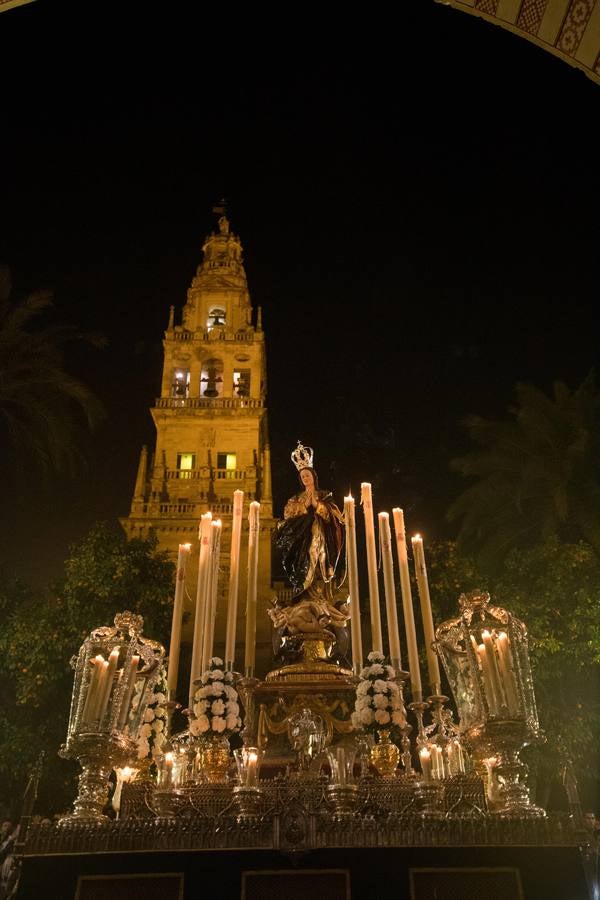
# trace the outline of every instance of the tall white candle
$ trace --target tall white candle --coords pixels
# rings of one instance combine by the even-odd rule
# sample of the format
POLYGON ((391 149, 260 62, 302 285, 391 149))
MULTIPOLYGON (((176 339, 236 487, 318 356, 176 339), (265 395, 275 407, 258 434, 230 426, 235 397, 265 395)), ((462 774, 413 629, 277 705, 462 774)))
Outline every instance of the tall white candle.
POLYGON ((94 715, 94 710, 97 704, 102 667, 104 660, 100 654, 91 659, 92 671, 88 685, 86 698, 81 718, 82 723, 93 721, 94 715))
POLYGON ((419 750, 419 756, 424 782, 430 782, 432 777, 432 766, 431 753, 429 749, 425 747, 419 750))
POLYGON ((502 631, 497 634, 496 641, 499 656, 500 670, 501 677, 504 685, 509 713, 513 716, 520 716, 520 705, 517 684, 514 669, 514 662, 512 656, 508 634, 502 631))
POLYGON ((178 674, 181 639, 182 618, 186 560, 192 545, 179 543, 176 576, 176 580, 172 621, 167 678, 167 684, 170 697, 174 697, 176 693, 178 674))
POLYGON ((431 749, 432 767, 433 777, 439 780, 443 779, 445 775, 443 753, 442 748, 435 744, 430 747, 431 749))
POLYGON ((256 645, 257 582, 259 539, 259 522, 260 502, 252 501, 249 507, 249 533, 248 556, 248 569, 246 615, 245 652, 245 675, 252 678, 254 674, 256 655, 256 645))
POLYGON ((383 646, 379 600, 375 539, 372 496, 370 483, 361 483, 361 499, 365 521, 365 525, 367 560, 369 592, 372 642, 372 649, 379 652, 383 652, 383 646))
POLYGON ((484 644, 479 644, 471 634, 471 639, 481 673, 485 698, 487 702, 488 709, 490 716, 497 716, 499 709, 499 703, 490 674, 489 663, 487 657, 486 649, 484 644))
POLYGON ((406 635, 411 686, 412 700, 416 702, 422 702, 422 689, 413 605, 406 542, 404 517, 402 509, 394 507, 393 512, 397 550, 398 556, 404 620, 406 635))
POLYGON ((123 670, 123 676, 125 679, 125 688, 123 693, 121 706, 117 723, 117 727, 120 729, 124 728, 127 723, 130 709, 131 701, 135 685, 136 675, 137 674, 140 656, 135 654, 131 657, 127 673, 123 670))
POLYGON ((399 670, 401 669, 401 653, 396 600, 396 596, 393 567, 390 524, 389 523, 389 515, 386 511, 378 513, 379 532, 384 580, 389 649, 392 666, 399 670))
POLYGON ((207 580, 207 599, 205 611, 205 623, 202 660, 202 670, 208 669, 213 653, 218 587, 218 570, 220 554, 220 541, 222 522, 214 519, 211 523, 211 532, 209 562, 207 580))
POLYGON ((119 648, 114 648, 109 655, 108 661, 106 665, 106 671, 102 686, 102 691, 97 712, 97 716, 99 723, 103 718, 108 705, 118 661, 119 655, 119 648))
POLYGON ((464 754, 461 745, 459 741, 455 740, 454 743, 457 756, 458 764, 458 772, 464 774, 465 770, 464 754))
POLYGON ((202 515, 199 530, 199 539, 200 543, 198 569, 198 580, 196 594, 195 612, 189 690, 189 708, 192 709, 194 694, 196 689, 194 682, 199 679, 202 673, 202 661, 203 635, 207 585, 207 576, 209 560, 212 513, 209 511, 202 515))
POLYGON ((482 638, 486 653, 486 657, 493 689, 498 701, 499 709, 503 706, 507 706, 504 700, 504 694, 499 671, 498 662, 490 630, 484 629, 482 632, 482 638))
POLYGON ((249 749, 248 754, 246 776, 246 786, 251 787, 256 787, 257 783, 258 767, 258 752, 253 749, 249 749))
POLYGON ((363 667, 362 638, 361 630, 357 549, 355 512, 355 504, 353 496, 349 495, 344 498, 344 516, 346 532, 346 543, 347 565, 349 584, 351 627, 351 638, 353 670, 356 676, 363 667))
POLYGON ((233 670, 235 661, 235 647, 238 599, 239 573, 239 563, 241 536, 243 503, 244 492, 236 489, 233 496, 233 505, 230 562, 230 569, 227 614, 225 660, 227 670, 233 670))
POLYGON ((438 658, 433 645, 435 637, 426 567, 421 535, 416 535, 411 538, 413 548, 415 571, 420 600, 421 610, 426 648, 429 681, 432 694, 436 695, 441 693, 441 682, 438 658))

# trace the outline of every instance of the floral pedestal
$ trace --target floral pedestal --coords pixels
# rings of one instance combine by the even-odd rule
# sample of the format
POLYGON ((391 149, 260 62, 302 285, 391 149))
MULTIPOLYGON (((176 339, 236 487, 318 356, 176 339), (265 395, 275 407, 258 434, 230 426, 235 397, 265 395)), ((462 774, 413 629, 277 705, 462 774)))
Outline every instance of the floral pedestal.
POLYGON ((372 651, 368 656, 368 664, 361 670, 356 688, 355 708, 352 717, 352 724, 357 731, 366 731, 376 735, 377 741, 370 751, 370 760, 372 765, 382 777, 393 777, 400 760, 400 749, 391 739, 391 731, 406 727, 406 716, 400 684, 401 677, 392 666, 386 663, 384 655, 378 651, 372 651))
POLYGON ((242 725, 237 691, 233 685, 234 676, 232 671, 224 671, 222 659, 214 657, 209 660, 209 667, 194 684, 197 686, 194 695, 193 707, 189 727, 190 738, 199 740, 197 757, 201 775, 208 784, 222 784, 227 782, 229 767, 231 763, 229 737, 240 731, 242 725))

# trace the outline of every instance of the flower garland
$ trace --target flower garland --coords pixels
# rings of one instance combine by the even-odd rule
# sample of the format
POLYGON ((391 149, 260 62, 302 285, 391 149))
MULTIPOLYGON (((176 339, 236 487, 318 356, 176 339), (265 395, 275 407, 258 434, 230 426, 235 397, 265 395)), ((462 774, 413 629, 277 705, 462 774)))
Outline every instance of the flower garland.
POLYGON ((209 663, 209 669, 204 672, 201 677, 202 686, 195 691, 194 696, 193 710, 194 716, 190 722, 190 732, 195 736, 203 736, 216 735, 228 737, 238 732, 242 726, 237 692, 233 686, 233 673, 229 671, 223 671, 223 661, 214 656, 209 663))
MULTIPOLYGON (((163 743, 166 739, 167 717, 167 710, 165 705, 167 701, 167 689, 166 674, 163 667, 153 690, 153 695, 145 710, 143 722, 140 727, 137 743, 137 758, 140 760, 150 756, 155 761, 160 756, 163 743)), ((143 687, 143 682, 132 701, 132 708, 136 709, 139 704, 143 687)))
POLYGON ((362 669, 359 676, 360 680, 356 689, 355 708, 351 718, 355 730, 373 733, 383 729, 393 730, 405 724, 405 714, 399 686, 396 681, 396 673, 392 666, 386 664, 384 654, 373 650, 368 656, 370 664, 362 669))

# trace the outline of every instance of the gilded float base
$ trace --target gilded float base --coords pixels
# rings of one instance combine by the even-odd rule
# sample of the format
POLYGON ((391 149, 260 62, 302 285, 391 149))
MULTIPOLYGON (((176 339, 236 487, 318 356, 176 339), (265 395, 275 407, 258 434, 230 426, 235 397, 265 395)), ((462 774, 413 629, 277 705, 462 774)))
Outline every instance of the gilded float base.
POLYGON ((271 671, 266 675, 265 682, 279 681, 299 683, 310 681, 336 681, 347 682, 348 678, 352 676, 352 670, 342 668, 334 664, 317 660, 311 661, 307 660, 299 663, 290 664, 271 671))
POLYGON ((298 650, 301 656, 298 662, 285 665, 273 670, 266 675, 266 681, 280 681, 293 682, 345 680, 353 674, 351 670, 342 668, 329 660, 333 638, 327 631, 317 635, 311 635, 310 637, 298 636, 295 639, 299 645, 298 650))

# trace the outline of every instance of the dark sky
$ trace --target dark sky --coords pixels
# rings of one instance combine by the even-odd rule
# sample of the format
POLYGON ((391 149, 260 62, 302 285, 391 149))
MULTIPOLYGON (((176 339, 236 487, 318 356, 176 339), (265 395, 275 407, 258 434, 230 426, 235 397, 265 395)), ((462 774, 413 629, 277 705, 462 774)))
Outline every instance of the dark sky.
POLYGON ((64 5, 39 0, 0 16, 0 74, 2 86, 0 188, 0 256, 13 267, 16 294, 35 288, 54 290, 56 319, 103 332, 109 341, 105 351, 72 352, 70 367, 104 399, 109 417, 93 443, 90 475, 73 483, 19 483, 5 466, 0 533, 0 562, 6 570, 39 580, 59 571, 69 543, 81 537, 94 521, 127 514, 140 445, 154 438, 149 408, 160 387, 161 341, 170 303, 180 309, 199 260, 203 236, 215 226, 210 208, 221 195, 228 199, 232 227, 242 237, 253 304, 262 306, 267 339, 269 404, 276 506, 296 487, 288 453, 298 438, 315 446, 321 481, 341 493, 371 479, 378 507, 405 506, 408 525, 433 537, 449 534, 443 512, 461 485, 448 469, 449 459, 469 446, 460 421, 465 414, 503 415, 522 379, 547 390, 559 378, 574 388, 599 359, 593 315, 598 295, 600 89, 581 73, 510 33, 429 0, 411 0, 398 27, 379 14, 347 13, 325 19, 319 7, 285 7, 278 13, 192 6, 127 4, 129 20, 117 4, 64 5))

